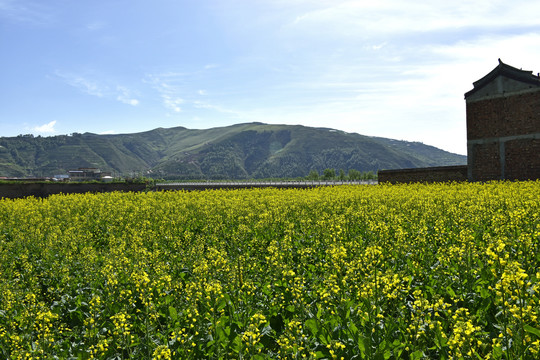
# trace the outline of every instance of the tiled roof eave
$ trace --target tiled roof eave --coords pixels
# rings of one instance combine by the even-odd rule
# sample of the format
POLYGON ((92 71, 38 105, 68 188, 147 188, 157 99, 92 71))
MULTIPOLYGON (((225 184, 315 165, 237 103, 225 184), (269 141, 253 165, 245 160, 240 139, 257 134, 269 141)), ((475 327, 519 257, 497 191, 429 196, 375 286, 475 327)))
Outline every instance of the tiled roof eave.
POLYGON ((499 76, 503 76, 514 80, 533 85, 540 87, 540 77, 533 75, 531 71, 526 71, 515 68, 503 63, 499 58, 499 65, 495 68, 489 73, 485 76, 478 80, 473 83, 474 88, 465 94, 465 99, 479 90, 499 76))

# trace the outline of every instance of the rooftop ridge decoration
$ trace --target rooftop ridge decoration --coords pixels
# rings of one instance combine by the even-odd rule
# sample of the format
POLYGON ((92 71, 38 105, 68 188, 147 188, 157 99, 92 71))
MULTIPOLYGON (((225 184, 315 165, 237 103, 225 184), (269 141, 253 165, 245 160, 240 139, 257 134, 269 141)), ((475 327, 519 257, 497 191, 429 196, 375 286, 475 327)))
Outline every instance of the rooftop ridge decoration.
POLYGON ((467 98, 479 90, 499 76, 504 76, 511 79, 522 82, 532 85, 540 87, 540 75, 534 75, 533 71, 525 70, 518 69, 502 62, 500 58, 498 60, 499 64, 493 70, 483 77, 473 83, 474 88, 466 93, 465 94, 465 98, 467 98))

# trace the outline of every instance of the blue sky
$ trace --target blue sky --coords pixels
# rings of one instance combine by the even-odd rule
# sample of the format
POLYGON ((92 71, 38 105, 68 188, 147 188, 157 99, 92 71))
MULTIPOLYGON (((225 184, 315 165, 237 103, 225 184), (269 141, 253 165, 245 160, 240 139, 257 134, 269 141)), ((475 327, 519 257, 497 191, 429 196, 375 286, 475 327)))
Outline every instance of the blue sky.
POLYGON ((498 58, 515 67, 540 73, 540 2, 516 0, 437 1, 375 0, 363 1, 311 0, 0 0, 0 137, 31 133, 44 136, 90 132, 102 134, 140 132, 155 128, 181 126, 198 129, 255 121, 331 128, 368 135, 421 142, 461 154, 466 154, 464 93, 472 88, 472 83, 496 67, 498 58))

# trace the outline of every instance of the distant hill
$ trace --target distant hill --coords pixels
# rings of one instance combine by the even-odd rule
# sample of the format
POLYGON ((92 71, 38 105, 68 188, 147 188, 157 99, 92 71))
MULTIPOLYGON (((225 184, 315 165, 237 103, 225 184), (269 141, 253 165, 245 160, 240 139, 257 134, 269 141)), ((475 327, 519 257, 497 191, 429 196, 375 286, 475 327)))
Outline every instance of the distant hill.
POLYGON ((420 143, 365 136, 326 128, 317 128, 294 125, 273 125, 258 123, 247 123, 224 127, 199 130, 178 127, 166 129, 160 128, 141 133, 110 135, 100 135, 89 133, 44 137, 25 135, 14 137, 0 137, 0 176, 51 176, 82 167, 94 167, 126 176, 133 174, 166 179, 234 179, 305 176, 313 169, 320 173, 327 168, 376 172, 380 169, 393 169, 466 164, 466 157, 420 143))

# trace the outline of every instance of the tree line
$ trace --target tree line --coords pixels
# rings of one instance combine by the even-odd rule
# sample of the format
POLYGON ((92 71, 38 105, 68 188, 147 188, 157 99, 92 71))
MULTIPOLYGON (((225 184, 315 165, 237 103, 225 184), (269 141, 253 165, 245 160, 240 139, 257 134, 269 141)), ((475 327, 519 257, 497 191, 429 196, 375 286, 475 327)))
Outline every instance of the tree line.
POLYGON ((354 169, 350 169, 347 173, 341 168, 338 173, 334 168, 327 168, 321 174, 316 170, 311 170, 306 179, 309 180, 336 180, 345 181, 349 180, 353 181, 358 180, 377 180, 377 174, 372 171, 362 172, 354 169))

